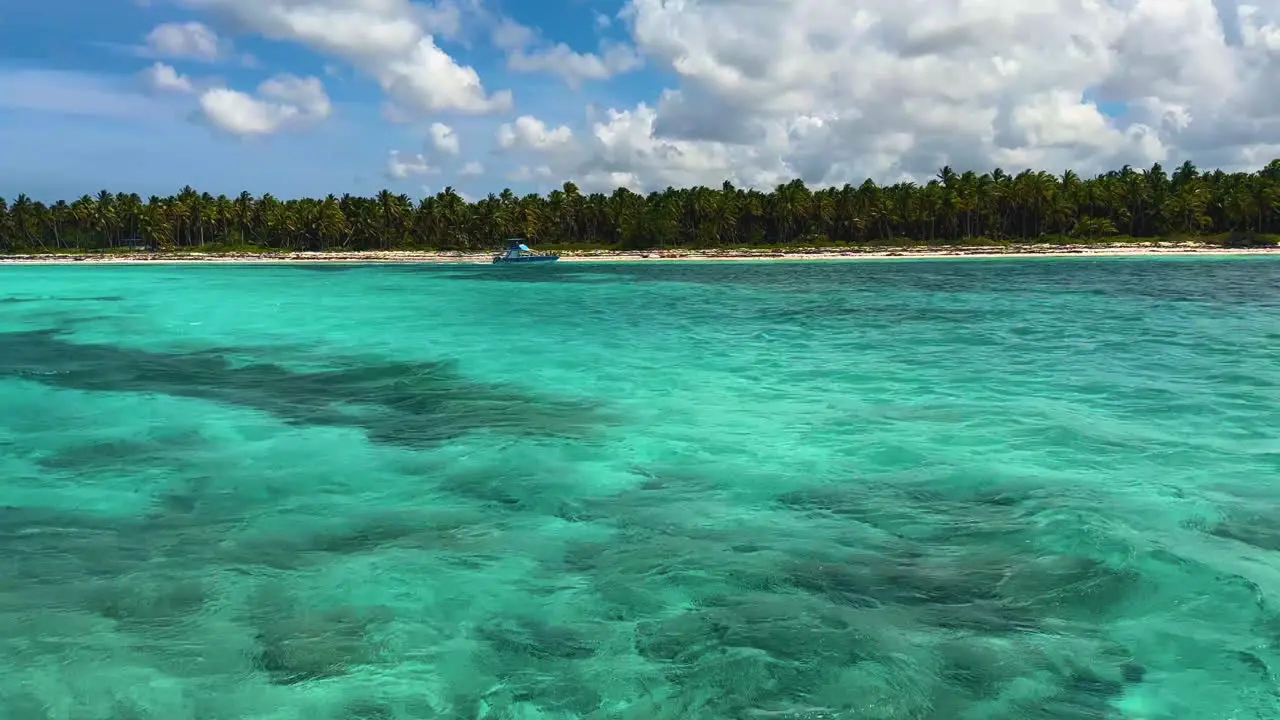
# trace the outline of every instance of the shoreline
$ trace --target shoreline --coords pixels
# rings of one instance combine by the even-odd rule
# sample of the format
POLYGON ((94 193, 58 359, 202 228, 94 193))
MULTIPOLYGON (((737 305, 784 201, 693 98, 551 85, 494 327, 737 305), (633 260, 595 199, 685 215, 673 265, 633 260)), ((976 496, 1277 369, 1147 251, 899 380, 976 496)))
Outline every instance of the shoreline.
MULTIPOLYGON (((1190 256, 1280 256, 1280 246, 1251 248, 1231 248, 1200 243, 1146 243, 1142 244, 1050 245, 874 248, 800 248, 785 251, 741 249, 692 250, 616 251, 611 250, 560 252, 560 262, 760 261, 909 259, 1115 257, 1190 256)), ((212 253, 186 252, 115 254, 54 254, 0 255, 0 265, 33 264, 255 264, 324 262, 374 264, 490 264, 494 254, 441 251, 318 251, 284 253, 212 253)))

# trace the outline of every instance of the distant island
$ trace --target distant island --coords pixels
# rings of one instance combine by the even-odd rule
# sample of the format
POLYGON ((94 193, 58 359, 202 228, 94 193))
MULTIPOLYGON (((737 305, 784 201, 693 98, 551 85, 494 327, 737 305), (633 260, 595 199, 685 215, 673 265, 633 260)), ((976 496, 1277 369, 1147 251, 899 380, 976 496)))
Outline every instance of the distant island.
POLYGON ((1073 252, 1092 247, 1274 248, 1280 236, 1280 159, 1253 173, 1201 172, 1188 161, 1169 174, 1158 163, 1147 171, 1127 167, 1084 180, 1070 170, 1057 176, 1044 171, 959 173, 945 166, 928 183, 863 184, 813 190, 797 179, 767 192, 738 189, 727 181, 719 188, 673 188, 641 195, 621 187, 609 194, 583 194, 571 181, 546 195, 517 195, 508 189, 470 203, 452 188, 418 201, 385 189, 373 197, 333 196, 282 201, 271 195, 213 196, 188 187, 169 197, 102 192, 48 205, 21 194, 11 201, 0 198, 0 254, 11 256, 245 256, 362 255, 366 257, 475 256, 496 250, 510 237, 573 257, 610 255, 703 257, 814 254, 949 252, 1073 252))

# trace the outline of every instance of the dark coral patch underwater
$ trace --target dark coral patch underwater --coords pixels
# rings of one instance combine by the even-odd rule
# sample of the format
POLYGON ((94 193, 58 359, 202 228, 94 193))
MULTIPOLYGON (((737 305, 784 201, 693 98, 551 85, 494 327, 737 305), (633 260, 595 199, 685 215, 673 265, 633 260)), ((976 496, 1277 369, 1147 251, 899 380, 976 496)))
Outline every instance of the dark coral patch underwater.
POLYGON ((332 370, 301 372, 270 362, 238 364, 227 358, 232 354, 253 356, 253 351, 214 350, 198 352, 159 352, 109 345, 72 342, 56 331, 0 333, 0 377, 12 376, 54 387, 94 392, 153 393, 204 400, 260 411, 293 425, 351 427, 364 429, 372 441, 414 447, 431 446, 479 431, 525 437, 587 438, 613 420, 599 403, 546 396, 516 387, 468 379, 450 362, 390 362, 354 365, 332 370))

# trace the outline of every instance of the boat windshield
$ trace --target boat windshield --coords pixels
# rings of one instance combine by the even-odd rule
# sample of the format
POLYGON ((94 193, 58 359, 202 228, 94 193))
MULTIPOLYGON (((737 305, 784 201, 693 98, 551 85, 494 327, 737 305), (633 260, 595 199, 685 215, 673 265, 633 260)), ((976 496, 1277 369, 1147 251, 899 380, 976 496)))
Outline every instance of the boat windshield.
POLYGON ((538 255, 524 243, 517 240, 508 241, 508 246, 502 256, 509 258, 532 256, 538 255))

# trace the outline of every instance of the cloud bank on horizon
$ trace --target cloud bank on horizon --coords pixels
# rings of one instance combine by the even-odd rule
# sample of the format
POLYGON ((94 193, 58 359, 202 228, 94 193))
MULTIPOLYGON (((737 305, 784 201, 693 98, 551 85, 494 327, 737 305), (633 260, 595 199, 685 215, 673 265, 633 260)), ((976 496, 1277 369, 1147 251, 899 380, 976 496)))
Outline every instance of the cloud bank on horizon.
POLYGON ((143 0, 106 11, 86 0, 51 0, 0 15, 0 113, 0 140, 9 159, 0 194, 76 196, 100 188, 166 193, 186 184, 212 192, 267 191, 281 196, 372 191, 383 186, 418 196, 451 184, 471 197, 498 190, 544 191, 569 180, 592 192, 623 186, 639 191, 700 184, 770 187, 797 177, 814 186, 927 178, 941 167, 1094 171, 1190 160, 1203 167, 1253 169, 1280 155, 1280 0, 542 0, 536 4, 477 0, 143 0))

